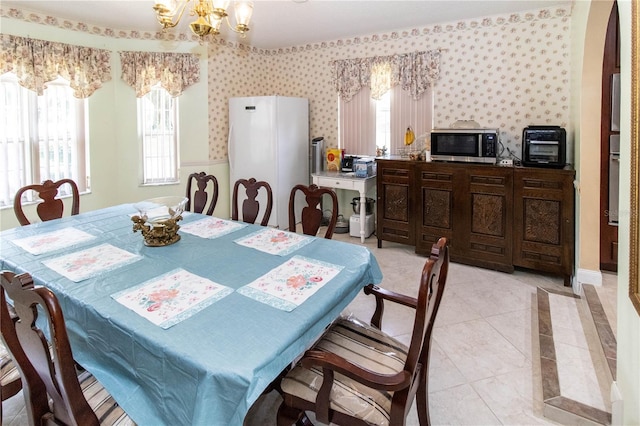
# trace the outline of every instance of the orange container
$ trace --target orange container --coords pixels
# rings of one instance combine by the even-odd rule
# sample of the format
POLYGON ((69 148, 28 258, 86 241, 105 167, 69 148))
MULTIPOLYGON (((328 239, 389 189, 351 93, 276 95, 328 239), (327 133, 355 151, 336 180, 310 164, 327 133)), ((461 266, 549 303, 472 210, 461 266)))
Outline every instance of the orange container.
POLYGON ((335 148, 329 148, 326 150, 327 166, 326 171, 340 171, 341 167, 342 159, 342 150, 335 148))

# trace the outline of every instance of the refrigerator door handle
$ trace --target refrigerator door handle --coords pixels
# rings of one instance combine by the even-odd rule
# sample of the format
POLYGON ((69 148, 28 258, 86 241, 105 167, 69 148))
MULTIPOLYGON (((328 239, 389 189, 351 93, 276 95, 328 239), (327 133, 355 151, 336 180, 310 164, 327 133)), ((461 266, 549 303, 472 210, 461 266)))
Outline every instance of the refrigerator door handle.
POLYGON ((231 175, 232 175, 232 170, 234 162, 233 161, 234 156, 233 153, 233 144, 231 143, 232 137, 233 125, 231 122, 229 125, 228 146, 228 158, 231 175))

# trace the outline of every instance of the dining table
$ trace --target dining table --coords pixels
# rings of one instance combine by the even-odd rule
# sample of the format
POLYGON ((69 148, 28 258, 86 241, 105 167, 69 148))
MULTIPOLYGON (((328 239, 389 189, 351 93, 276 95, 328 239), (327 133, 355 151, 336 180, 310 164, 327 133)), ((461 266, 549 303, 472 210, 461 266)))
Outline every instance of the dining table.
POLYGON ((374 255, 364 246, 294 233, 283 230, 188 212, 183 213, 179 231, 180 240, 171 245, 156 247, 146 246, 141 234, 133 231, 132 217, 139 213, 133 204, 123 204, 6 230, 0 233, 0 268, 18 273, 29 272, 35 284, 49 287, 60 300, 75 360, 96 377, 138 425, 241 425, 250 407, 280 374, 303 354, 335 319, 348 313, 347 306, 364 286, 382 282, 382 273, 374 255))

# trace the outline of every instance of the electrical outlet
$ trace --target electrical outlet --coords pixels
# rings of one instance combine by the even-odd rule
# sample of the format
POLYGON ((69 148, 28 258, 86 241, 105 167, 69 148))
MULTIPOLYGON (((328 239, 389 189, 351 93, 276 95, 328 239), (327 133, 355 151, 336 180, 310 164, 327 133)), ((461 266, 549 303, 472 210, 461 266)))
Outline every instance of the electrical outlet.
POLYGON ((513 166, 513 159, 502 159, 499 161, 499 165, 506 166, 513 166))

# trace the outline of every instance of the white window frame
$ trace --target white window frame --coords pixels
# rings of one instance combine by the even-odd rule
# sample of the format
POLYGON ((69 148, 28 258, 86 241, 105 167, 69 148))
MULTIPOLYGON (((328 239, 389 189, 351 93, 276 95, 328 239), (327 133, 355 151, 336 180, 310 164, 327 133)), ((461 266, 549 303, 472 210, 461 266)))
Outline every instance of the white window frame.
MULTIPOLYGON (((69 82, 61 78, 48 82, 42 96, 19 85, 16 75, 12 73, 6 73, 0 76, 0 152, 0 208, 12 206, 14 196, 18 189, 24 186, 42 182, 49 179, 54 181, 65 178, 73 179, 81 192, 87 192, 89 188, 89 172, 87 127, 88 111, 86 99, 75 99, 69 82)), ((65 185, 60 188, 60 197, 71 195, 70 188, 65 185)), ((24 202, 32 202, 33 192, 27 191, 24 202)))
POLYGON ((178 97, 173 97, 157 83, 145 96, 137 99, 138 113, 138 130, 141 160, 140 179, 142 185, 162 185, 179 183, 179 140, 178 136, 179 122, 178 97))

